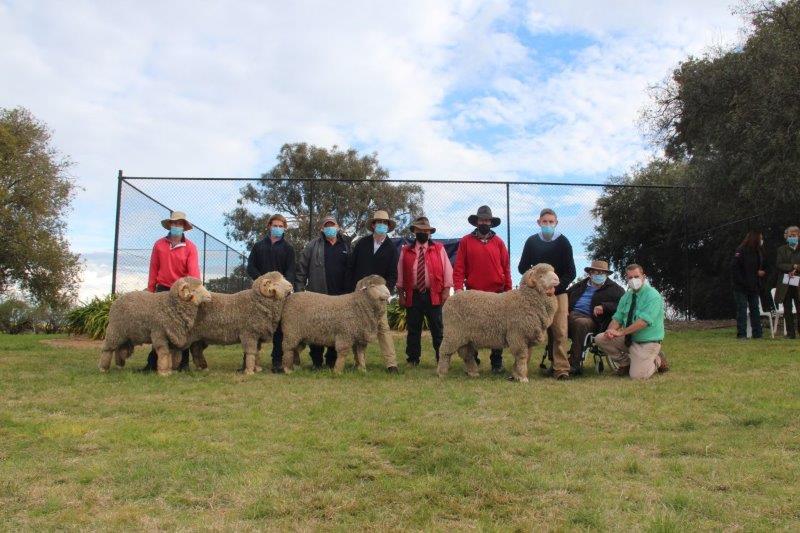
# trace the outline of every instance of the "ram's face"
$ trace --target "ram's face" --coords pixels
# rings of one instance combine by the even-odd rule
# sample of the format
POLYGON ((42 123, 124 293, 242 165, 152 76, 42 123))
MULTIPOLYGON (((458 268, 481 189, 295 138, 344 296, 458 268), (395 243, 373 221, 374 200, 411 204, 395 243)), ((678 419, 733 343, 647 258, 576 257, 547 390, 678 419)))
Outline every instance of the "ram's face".
POLYGON ((548 296, 554 296, 556 287, 559 285, 560 281, 552 266, 544 263, 540 263, 531 268, 524 274, 522 282, 529 287, 534 289, 548 296))
POLYGON ((203 303, 211 301, 211 294, 203 285, 201 280, 191 277, 186 277, 178 279, 170 290, 177 294, 179 299, 185 302, 190 302, 198 307, 203 303))
POLYGON ((257 291, 261 296, 272 299, 279 300, 285 299, 293 290, 292 284, 287 281, 279 272, 270 272, 257 278, 254 283, 253 290, 257 291))
POLYGON ((385 279, 380 276, 375 275, 371 275, 360 280, 356 286, 356 291, 366 291, 369 298, 384 303, 388 302, 391 294, 386 284, 385 279))

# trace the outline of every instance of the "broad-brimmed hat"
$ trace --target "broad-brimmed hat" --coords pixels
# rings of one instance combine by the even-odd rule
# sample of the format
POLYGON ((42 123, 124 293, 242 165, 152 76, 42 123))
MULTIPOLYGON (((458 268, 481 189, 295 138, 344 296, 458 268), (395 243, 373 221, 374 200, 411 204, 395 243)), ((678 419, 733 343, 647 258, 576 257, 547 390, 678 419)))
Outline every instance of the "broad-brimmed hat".
POLYGON ((424 216, 417 217, 411 224, 409 228, 413 231, 415 229, 430 230, 430 234, 436 233, 436 228, 429 225, 429 219, 424 216))
POLYGON ((583 269, 587 273, 592 270, 602 271, 609 274, 614 272, 609 269, 609 265, 607 261, 599 260, 593 260, 590 266, 583 269))
POLYGON ((184 223, 186 231, 191 230, 193 226, 186 218, 186 213, 179 211, 172 211, 170 218, 165 219, 161 221, 161 225, 168 230, 170 229, 171 223, 180 221, 184 223))
POLYGON ((393 231, 396 226, 396 221, 392 220, 387 211, 383 210, 376 210, 373 215, 367 222, 367 226, 371 227, 374 222, 378 220, 387 220, 388 222, 389 231, 393 231))
POLYGON ((477 220, 482 218, 486 218, 491 219, 491 227, 498 227, 501 223, 501 219, 497 217, 493 217, 491 209, 486 205, 482 205, 484 206, 479 207, 476 214, 470 215, 468 218, 468 223, 474 226, 477 226, 477 220))

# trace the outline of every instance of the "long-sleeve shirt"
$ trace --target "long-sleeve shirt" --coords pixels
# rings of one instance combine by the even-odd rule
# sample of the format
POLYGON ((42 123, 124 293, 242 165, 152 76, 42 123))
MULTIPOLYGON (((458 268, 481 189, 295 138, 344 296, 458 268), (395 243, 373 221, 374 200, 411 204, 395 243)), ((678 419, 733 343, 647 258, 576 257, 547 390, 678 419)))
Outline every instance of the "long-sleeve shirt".
POLYGON ((189 276, 200 278, 200 274, 197 249, 194 243, 184 237, 179 243, 173 244, 169 236, 157 240, 152 249, 147 290, 151 292, 156 292, 156 285, 160 285, 168 288, 181 277, 189 276))
POLYGON ((464 288, 492 292, 504 292, 512 289, 509 254, 505 244, 499 236, 495 235, 485 241, 477 237, 474 232, 463 237, 459 243, 453 275, 453 285, 456 290, 460 290, 464 288))
POLYGON ((542 239, 540 234, 534 234, 526 240, 518 267, 520 274, 524 274, 528 269, 540 263, 545 263, 552 266, 559 278, 560 282, 555 291, 557 295, 565 292, 576 276, 576 271, 571 244, 567 238, 560 234, 549 241, 542 239))
POLYGON ((255 243, 249 256, 247 267, 247 273, 254 280, 267 272, 276 271, 281 273, 287 281, 294 284, 295 280, 295 255, 293 247, 282 238, 273 243, 269 236, 255 243))
MULTIPOLYGON (((440 257, 442 262, 444 282, 444 287, 449 288, 453 287, 453 269, 448 257, 446 251, 443 246, 440 250, 440 257)), ((399 288, 412 288, 416 287, 417 273, 416 269, 412 270, 411 280, 405 280, 402 265, 402 253, 398 262, 397 271, 397 281, 396 286, 399 288)), ((416 241, 415 246, 416 256, 419 257, 420 251, 427 251, 428 247, 428 243, 421 244, 416 241)), ((426 264, 425 269, 426 274, 425 279, 425 285, 426 289, 430 289, 430 277, 426 264)))

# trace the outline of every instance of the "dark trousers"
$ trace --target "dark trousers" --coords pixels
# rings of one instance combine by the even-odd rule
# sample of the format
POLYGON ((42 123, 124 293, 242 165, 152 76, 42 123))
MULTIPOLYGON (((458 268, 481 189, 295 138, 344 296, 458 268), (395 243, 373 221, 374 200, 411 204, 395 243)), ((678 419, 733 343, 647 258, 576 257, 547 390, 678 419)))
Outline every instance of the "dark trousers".
POLYGON ((759 308, 759 296, 757 293, 749 294, 738 290, 734 290, 734 297, 736 305, 737 315, 737 338, 746 338, 747 334, 747 315, 749 310, 753 338, 761 338, 763 334, 759 308))
MULTIPOLYGON (((155 371, 157 368, 157 355, 154 349, 152 349, 148 355, 147 362, 143 370, 150 370, 155 371)), ((188 369, 189 361, 190 351, 187 349, 182 351, 179 367, 180 370, 188 369)), ((162 285, 156 285, 156 292, 166 292, 171 289, 162 285)))
POLYGON ((794 309, 800 316, 800 293, 797 286, 789 286, 783 301, 784 314, 787 331, 787 336, 792 338, 796 337, 796 331, 800 331, 800 323, 799 321, 796 326, 795 315, 792 311, 792 302, 794 302, 794 309))
MULTIPOLYGON (((273 371, 280 369, 282 369, 282 362, 283 352, 282 347, 283 335, 280 323, 274 333, 272 341, 273 344, 271 356, 272 362, 272 367, 273 371)), ((239 371, 244 371, 246 367, 246 355, 243 355, 242 365, 239 371)), ((261 341, 259 341, 258 345, 259 351, 261 347, 261 341)))
POLYGON ((571 340, 571 347, 569 353, 569 361, 572 369, 580 369, 582 365, 583 344, 586 337, 589 333, 595 333, 599 328, 593 317, 584 314, 578 311, 574 310, 568 314, 568 334, 571 340))
POLYGON ((422 293, 415 290, 412 295, 412 305, 406 309, 406 324, 407 328, 406 353, 408 362, 419 362, 421 355, 421 337, 424 318, 427 318, 428 324, 431 334, 436 361, 439 361, 439 350, 443 336, 442 305, 436 306, 432 305, 429 291, 422 293))
MULTIPOLYGON (((323 363, 323 351, 325 351, 325 347, 318 345, 310 345, 309 350, 313 365, 316 368, 321 368, 323 363)), ((335 347, 327 347, 327 350, 325 354, 325 363, 329 368, 333 368, 337 358, 337 353, 335 347)))

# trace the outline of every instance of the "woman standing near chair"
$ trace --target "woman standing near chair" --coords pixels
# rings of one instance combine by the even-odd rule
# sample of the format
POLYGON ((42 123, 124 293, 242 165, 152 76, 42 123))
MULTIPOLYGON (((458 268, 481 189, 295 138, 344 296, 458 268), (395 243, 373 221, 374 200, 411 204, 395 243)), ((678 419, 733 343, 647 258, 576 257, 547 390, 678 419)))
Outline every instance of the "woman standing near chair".
POLYGON ((747 315, 749 310, 753 338, 761 338, 763 334, 760 316, 759 303, 759 293, 766 273, 764 269, 764 258, 762 248, 762 233, 751 229, 736 249, 732 264, 732 281, 737 312, 737 339, 747 339, 747 315))

